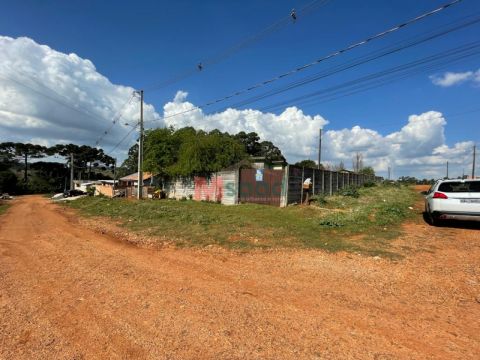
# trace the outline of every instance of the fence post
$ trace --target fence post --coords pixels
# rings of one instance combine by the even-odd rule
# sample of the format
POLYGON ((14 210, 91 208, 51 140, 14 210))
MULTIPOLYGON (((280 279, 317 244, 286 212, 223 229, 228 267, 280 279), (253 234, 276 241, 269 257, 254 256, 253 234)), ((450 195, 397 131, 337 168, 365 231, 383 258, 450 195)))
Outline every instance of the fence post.
POLYGON ((322 172, 322 194, 325 193, 325 170, 321 170, 322 172))
POLYGON ((302 171, 301 186, 301 199, 300 204, 303 204, 303 191, 304 175, 304 167, 302 167, 302 171))
POLYGON ((313 180, 312 191, 312 195, 315 195, 315 175, 316 169, 313 169, 313 180))
POLYGON ((331 196, 333 194, 332 187, 332 171, 329 171, 329 195, 331 196))

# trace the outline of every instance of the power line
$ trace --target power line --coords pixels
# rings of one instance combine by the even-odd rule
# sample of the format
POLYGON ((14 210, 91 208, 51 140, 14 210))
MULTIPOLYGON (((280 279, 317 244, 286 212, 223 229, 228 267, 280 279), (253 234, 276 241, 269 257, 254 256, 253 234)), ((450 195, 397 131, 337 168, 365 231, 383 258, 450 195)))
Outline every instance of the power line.
MULTIPOLYGON (((0 78, 5 80, 10 81, 28 89, 33 92, 48 99, 87 117, 101 121, 108 121, 107 119, 96 115, 91 113, 80 106, 75 107, 70 104, 59 99, 49 95, 22 82, 18 80, 5 75, 1 73, 0 78)), ((40 82, 36 79, 29 77, 32 80, 39 85, 52 92, 60 97, 65 99, 71 101, 69 98, 59 93, 53 89, 40 82)), ((121 118, 122 114, 122 109, 130 102, 132 98, 130 98, 114 116, 112 121, 112 125, 113 125, 121 118)), ((95 146, 97 146, 106 134, 110 131, 112 127, 111 125, 96 142, 95 146)), ((28 77, 28 75, 21 73, 22 74, 28 77)))
POLYGON ((131 127, 133 128, 116 144, 107 154, 108 155, 112 154, 127 138, 132 132, 136 130, 136 128, 140 125, 138 124, 135 125, 131 127))
MULTIPOLYGON (((171 78, 161 82, 144 87, 146 91, 151 92, 160 89, 178 82, 202 71, 211 66, 217 64, 231 56, 237 52, 263 39, 274 32, 279 30, 287 26, 292 23, 291 15, 287 15, 269 25, 257 33, 243 39, 227 48, 212 56, 204 59, 199 62, 200 67, 193 67, 171 78)), ((314 0, 295 12, 300 19, 311 13, 315 10, 327 4, 330 0, 314 0)))
MULTIPOLYGON (((455 0, 451 2, 433 10, 418 16, 403 23, 397 25, 389 29, 367 38, 359 42, 350 45, 342 49, 329 54, 318 59, 312 62, 296 68, 268 80, 256 84, 248 88, 243 89, 224 97, 208 102, 204 104, 163 118, 164 119, 184 114, 195 110, 204 108, 227 100, 259 88, 284 78, 305 70, 320 63, 349 51, 392 33, 424 19, 448 8, 462 1, 463 0, 455 0)), ((150 120, 144 122, 157 121, 155 120, 150 120)))
POLYGON ((123 114, 124 109, 128 106, 135 97, 134 93, 132 93, 132 94, 128 100, 117 112, 113 118, 112 123, 96 141, 95 146, 98 146, 100 143, 111 130, 115 125, 115 124, 119 122, 123 114))
MULTIPOLYGON (((480 51, 480 42, 474 42, 413 61, 352 80, 325 89, 319 90, 276 103, 261 109, 263 111, 272 110, 283 107, 289 104, 303 105, 312 101, 311 98, 325 99, 331 96, 347 91, 346 95, 340 97, 353 94, 348 92, 354 90, 355 93, 387 84, 395 80, 410 76, 416 73, 437 68, 473 56, 478 55, 480 51), (394 76, 389 78, 390 74, 394 76), (366 89, 361 88, 366 86, 366 89)), ((317 104, 318 100, 314 103, 317 104)))
POLYGON ((278 88, 269 91, 234 104, 229 106, 235 108, 256 102, 263 99, 294 89, 336 74, 387 56, 421 44, 435 39, 453 32, 478 23, 480 21, 480 17, 475 18, 467 21, 441 31, 433 32, 431 31, 427 32, 427 36, 420 38, 418 36, 412 37, 413 41, 405 42, 406 41, 399 42, 399 46, 389 46, 379 50, 345 63, 312 75, 278 88))

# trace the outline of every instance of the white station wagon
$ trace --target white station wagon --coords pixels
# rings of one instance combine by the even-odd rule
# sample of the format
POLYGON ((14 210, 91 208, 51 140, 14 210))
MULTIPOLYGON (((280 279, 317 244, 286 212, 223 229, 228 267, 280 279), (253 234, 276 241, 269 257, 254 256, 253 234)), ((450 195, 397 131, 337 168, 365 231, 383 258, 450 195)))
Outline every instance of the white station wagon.
POLYGON ((464 220, 471 220, 480 221, 480 179, 478 180, 439 180, 430 188, 425 197, 425 210, 431 224, 435 225, 441 220, 447 219, 464 220))

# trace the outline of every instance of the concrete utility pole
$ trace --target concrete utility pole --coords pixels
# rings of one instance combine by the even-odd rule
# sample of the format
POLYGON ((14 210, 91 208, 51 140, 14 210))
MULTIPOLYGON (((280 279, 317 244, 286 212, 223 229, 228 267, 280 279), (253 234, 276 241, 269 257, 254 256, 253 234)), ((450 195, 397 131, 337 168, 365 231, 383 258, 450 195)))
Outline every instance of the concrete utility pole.
POLYGON ((70 190, 73 190, 74 188, 74 154, 72 153, 70 153, 70 190))
POLYGON ((473 148, 473 155, 472 172, 472 179, 475 179, 475 170, 476 154, 476 145, 474 145, 473 148))
POLYGON ((446 165, 446 177, 448 180, 449 176, 449 163, 447 160, 446 165))
POLYGON ((320 127, 319 132, 319 138, 318 155, 318 169, 321 169, 321 157, 322 139, 322 130, 320 127))
POLYGON ((388 170, 388 180, 390 180, 391 174, 391 168, 389 165, 388 170))
POLYGON ((143 159, 143 138, 144 134, 143 115, 143 110, 144 92, 143 90, 137 91, 140 95, 140 124, 139 122, 140 128, 139 132, 138 153, 138 178, 137 195, 137 199, 142 199, 143 191, 143 173, 142 169, 143 159))
POLYGON ((116 183, 116 174, 117 160, 118 159, 114 158, 113 171, 113 176, 114 180, 113 185, 113 196, 115 195, 116 183))

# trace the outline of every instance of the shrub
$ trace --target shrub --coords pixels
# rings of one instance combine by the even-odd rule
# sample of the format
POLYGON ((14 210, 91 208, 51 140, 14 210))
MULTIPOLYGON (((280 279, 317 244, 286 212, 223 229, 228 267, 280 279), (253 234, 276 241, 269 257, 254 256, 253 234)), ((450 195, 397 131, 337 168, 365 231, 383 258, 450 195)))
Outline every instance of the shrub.
POLYGON ((310 202, 313 202, 319 205, 325 205, 327 203, 326 196, 323 194, 317 194, 319 195, 314 195, 310 198, 310 202))
POLYGON ((363 186, 363 187, 368 188, 377 186, 376 185, 376 183, 372 181, 368 181, 364 183, 363 186))
POLYGON ((339 194, 343 196, 347 196, 357 198, 361 195, 360 194, 357 187, 355 186, 350 186, 340 190, 339 194))

